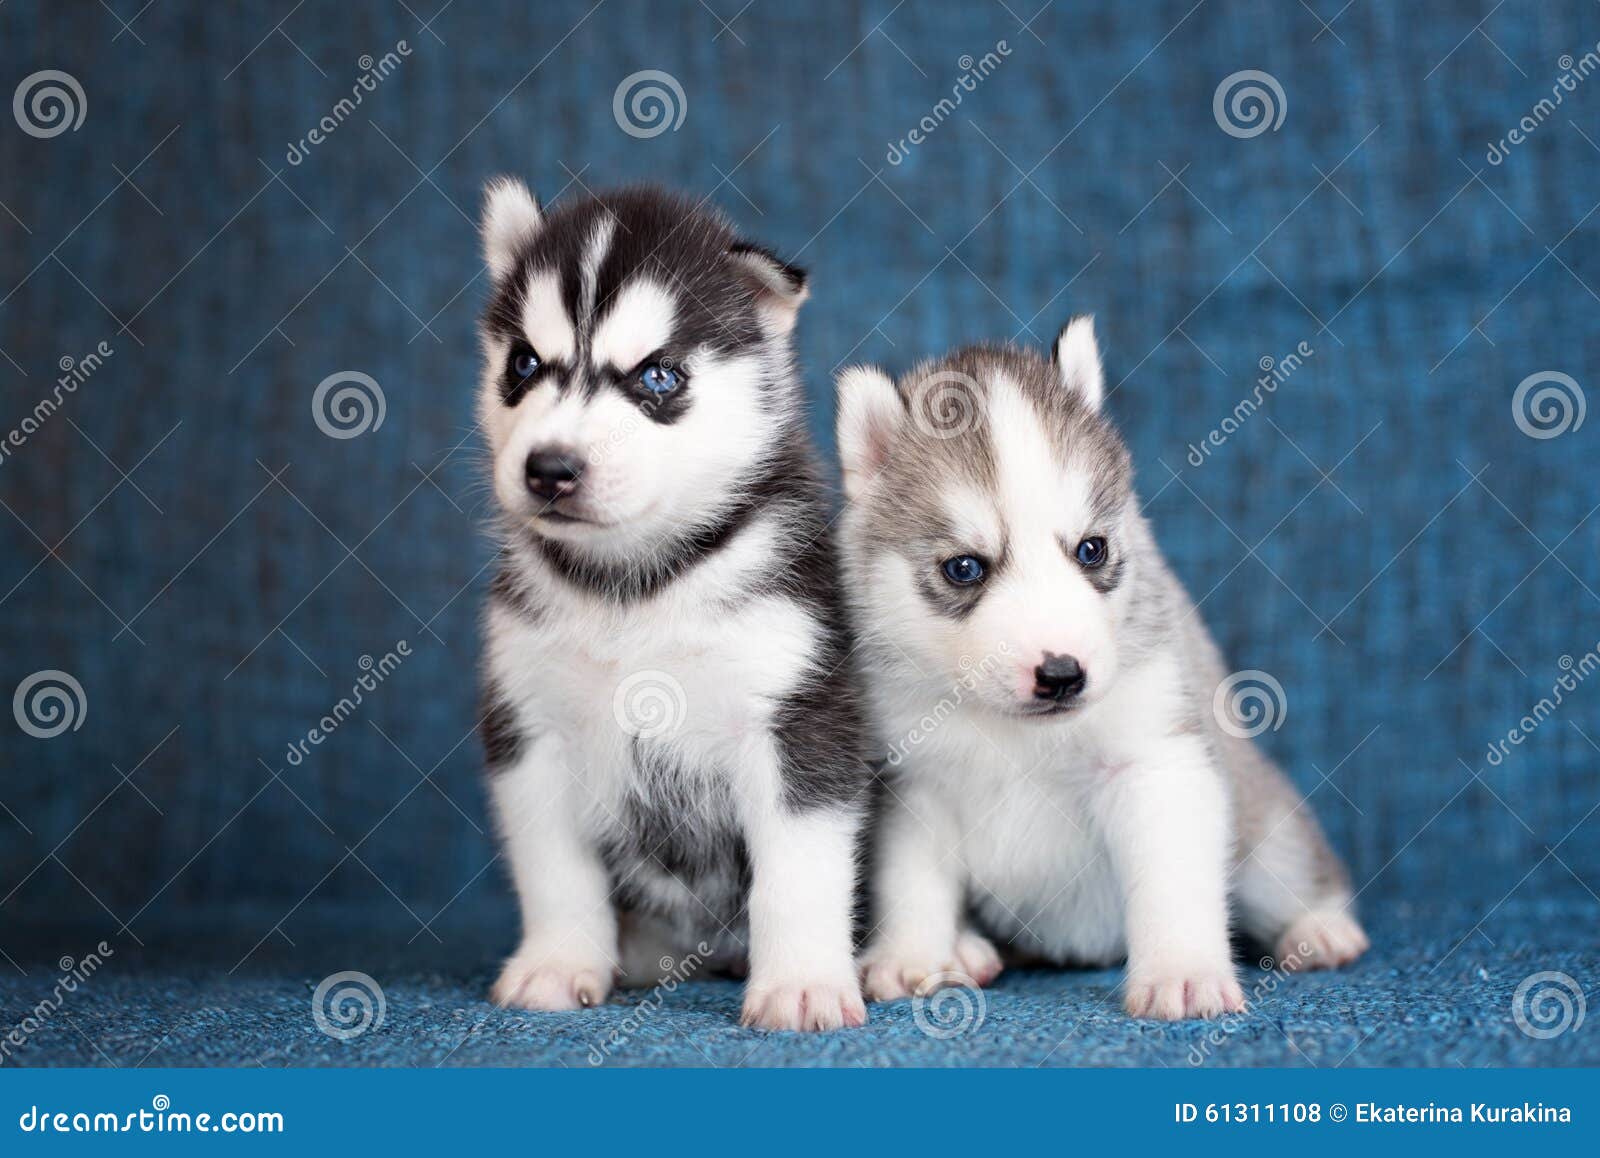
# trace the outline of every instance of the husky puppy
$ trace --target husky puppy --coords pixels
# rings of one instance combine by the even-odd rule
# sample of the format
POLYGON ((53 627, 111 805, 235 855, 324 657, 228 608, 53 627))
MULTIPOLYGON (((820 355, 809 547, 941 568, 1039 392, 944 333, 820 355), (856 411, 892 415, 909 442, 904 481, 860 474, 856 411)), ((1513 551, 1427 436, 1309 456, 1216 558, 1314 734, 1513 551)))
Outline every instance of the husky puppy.
POLYGON ((1138 1017, 1207 1017, 1244 1008, 1230 953, 1230 903, 1241 930, 1272 946, 1288 967, 1332 966, 1352 960, 1367 947, 1343 869, 1289 781, 1214 704, 1228 672, 1191 602, 1163 560, 1133 492, 1129 453, 1100 411, 1104 376, 1090 318, 1081 317, 1060 332, 1052 360, 1013 348, 971 347, 913 369, 898 385, 876 368, 850 368, 838 378, 838 434, 848 506, 840 536, 875 723, 887 749, 891 779, 872 884, 876 929, 862 961, 868 998, 886 1000, 953 982, 987 984, 1002 968, 992 936, 1017 960, 1104 965, 1127 958, 1126 1010, 1138 1017))
POLYGON ((615 983, 651 985, 665 972, 718 967, 748 973, 742 1021, 765 1029, 822 1030, 865 1022, 852 944, 857 853, 871 776, 822 489, 809 444, 790 336, 807 289, 805 273, 737 237, 725 219, 680 196, 644 187, 577 199, 544 212, 523 184, 503 179, 488 186, 481 233, 493 291, 482 324, 481 424, 488 437, 503 559, 487 604, 484 728, 492 806, 521 907, 522 940, 492 989, 500 1005, 557 1011, 602 1003, 615 983))

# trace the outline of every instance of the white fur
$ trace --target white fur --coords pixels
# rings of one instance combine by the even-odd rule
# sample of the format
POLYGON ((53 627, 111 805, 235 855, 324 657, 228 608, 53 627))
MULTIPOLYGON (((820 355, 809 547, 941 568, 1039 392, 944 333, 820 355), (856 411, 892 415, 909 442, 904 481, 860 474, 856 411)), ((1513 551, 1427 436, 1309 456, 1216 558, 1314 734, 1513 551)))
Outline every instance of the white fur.
POLYGON ((633 368, 647 356, 666 343, 672 332, 677 300, 666 288, 654 280, 641 279, 626 284, 595 331, 591 359, 596 368, 608 366, 623 371, 633 368))
POLYGON ((884 464, 896 430, 906 414, 893 382, 884 372, 874 367, 852 366, 840 372, 837 387, 839 412, 838 433, 844 492, 847 499, 852 500, 859 496, 884 464))
POLYGON ((497 178, 489 183, 486 189, 481 231, 486 264, 495 279, 504 278, 512 271, 519 253, 538 233, 543 218, 537 202, 524 183, 511 178, 497 178))
POLYGON ((1104 374, 1092 317, 1086 315, 1073 318, 1058 336, 1054 353, 1057 366, 1064 386, 1070 391, 1077 392, 1091 410, 1100 411, 1104 396, 1104 374))

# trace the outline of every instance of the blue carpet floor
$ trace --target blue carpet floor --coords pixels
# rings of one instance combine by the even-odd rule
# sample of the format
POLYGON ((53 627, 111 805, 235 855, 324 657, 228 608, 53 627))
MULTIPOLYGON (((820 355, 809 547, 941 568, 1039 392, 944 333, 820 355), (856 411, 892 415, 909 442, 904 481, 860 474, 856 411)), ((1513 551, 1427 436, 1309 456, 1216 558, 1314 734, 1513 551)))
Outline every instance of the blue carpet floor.
MULTIPOLYGON (((1354 969, 1282 979, 1251 964, 1244 974, 1253 1009, 1221 1023, 1172 1025, 1128 1019, 1119 1008, 1120 971, 1012 971, 975 1003, 918 1012, 911 1001, 874 1005, 865 1029, 822 1036, 758 1033, 736 1027, 740 987, 732 981, 689 982, 666 994, 623 993, 599 1010, 565 1015, 498 1011, 484 1001, 495 958, 476 949, 456 961, 471 933, 447 933, 441 942, 379 951, 361 946, 384 942, 349 922, 329 920, 321 937, 257 946, 244 962, 193 960, 194 944, 219 945, 176 930, 169 941, 121 949, 8 1051, 2 1064, 106 1066, 1037 1066, 1514 1066, 1600 1064, 1600 1024, 1577 1016, 1600 982, 1600 926, 1588 901, 1504 906, 1489 914, 1410 903, 1367 912, 1375 949, 1354 969), (313 1023, 312 992, 336 966, 370 973, 383 990, 383 1020, 349 1041, 332 1038, 313 1023), (1557 1036, 1531 1036, 1513 1018, 1513 995, 1526 977, 1546 971, 1565 974, 1581 993, 1557 1036)), ((0 1005, 6 1026, 21 1024, 54 986, 58 961, 43 945, 72 943, 51 935, 0 980, 0 1005)))

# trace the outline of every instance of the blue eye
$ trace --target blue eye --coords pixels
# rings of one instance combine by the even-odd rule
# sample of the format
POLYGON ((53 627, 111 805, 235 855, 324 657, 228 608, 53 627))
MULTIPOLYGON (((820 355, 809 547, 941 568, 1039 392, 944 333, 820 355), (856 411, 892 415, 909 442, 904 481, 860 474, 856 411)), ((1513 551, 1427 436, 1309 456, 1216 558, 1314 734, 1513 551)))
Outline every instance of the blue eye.
POLYGON ((644 367, 639 376, 639 382, 644 388, 657 395, 665 395, 677 389, 682 384, 682 377, 675 369, 654 363, 644 367))
POLYGON ((1078 545, 1075 552, 1076 557, 1080 564, 1087 568, 1096 568, 1102 565, 1107 557, 1107 547, 1106 540, 1102 537, 1095 536, 1082 540, 1078 545))
POLYGON ((959 555, 946 560, 941 566, 942 573, 950 583, 960 586, 966 586, 980 581, 986 573, 986 568, 982 561, 971 555, 959 555))
POLYGON ((519 379, 526 379, 536 372, 541 364, 539 356, 530 349, 525 349, 515 354, 512 361, 513 374, 519 379))

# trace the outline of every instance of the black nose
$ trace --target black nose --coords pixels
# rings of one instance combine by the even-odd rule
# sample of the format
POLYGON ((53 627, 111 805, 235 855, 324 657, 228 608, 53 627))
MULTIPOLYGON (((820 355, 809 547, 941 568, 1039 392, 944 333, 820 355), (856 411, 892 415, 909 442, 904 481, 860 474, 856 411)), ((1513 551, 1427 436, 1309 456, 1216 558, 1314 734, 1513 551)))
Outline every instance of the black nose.
POLYGON ((1042 663, 1035 667, 1036 683, 1034 689, 1035 700, 1063 702, 1081 693, 1086 683, 1086 676, 1081 666, 1074 657, 1056 655, 1046 652, 1042 663))
POLYGON ((526 482, 530 491, 536 496, 547 499, 555 499, 569 494, 576 490, 583 470, 583 463, 573 452, 562 449, 546 449, 530 452, 525 465, 526 482))

